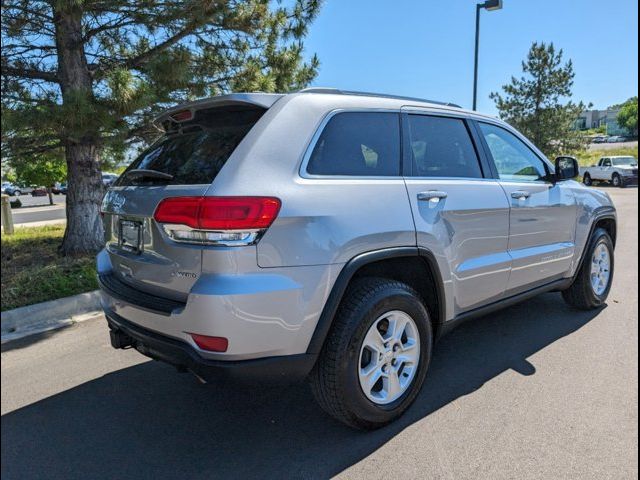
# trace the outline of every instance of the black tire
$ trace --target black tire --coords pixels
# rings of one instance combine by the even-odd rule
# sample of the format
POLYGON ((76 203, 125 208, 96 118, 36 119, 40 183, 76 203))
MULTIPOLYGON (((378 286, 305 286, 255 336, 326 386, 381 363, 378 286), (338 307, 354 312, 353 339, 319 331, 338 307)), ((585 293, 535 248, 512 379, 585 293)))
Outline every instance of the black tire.
POLYGON ((21 191, 19 190, 17 190, 13 192, 12 196, 21 196, 21 191))
POLYGON ((583 178, 583 181, 584 185, 589 186, 590 186, 593 184, 592 179, 589 173, 586 173, 583 178))
POLYGON ((564 300, 570 305, 581 310, 590 310, 599 308, 603 306, 609 294, 614 274, 614 248, 612 240, 606 230, 598 227, 594 232, 590 240, 581 266, 579 272, 572 285, 567 289, 562 292, 564 300), (609 282, 606 289, 601 295, 597 295, 591 285, 591 259, 596 248, 603 243, 609 248, 610 260, 610 271, 609 282))
POLYGON ((614 187, 624 188, 625 187, 625 183, 621 176, 617 173, 614 173, 612 177, 612 181, 611 182, 614 187))
POLYGON ((379 428, 398 418, 414 401, 422 386, 430 361, 433 342, 433 331, 428 311, 417 293, 407 285, 398 281, 376 278, 366 278, 357 281, 348 289, 335 316, 332 328, 325 342, 319 359, 310 377, 311 388, 318 403, 328 414, 351 427, 368 430, 379 428), (370 327, 382 314, 394 310, 400 310, 408 314, 415 322, 420 337, 420 353, 417 370, 411 383, 403 394, 393 402, 385 405, 377 404, 369 400, 362 390, 358 376, 360 350, 363 339, 370 327))

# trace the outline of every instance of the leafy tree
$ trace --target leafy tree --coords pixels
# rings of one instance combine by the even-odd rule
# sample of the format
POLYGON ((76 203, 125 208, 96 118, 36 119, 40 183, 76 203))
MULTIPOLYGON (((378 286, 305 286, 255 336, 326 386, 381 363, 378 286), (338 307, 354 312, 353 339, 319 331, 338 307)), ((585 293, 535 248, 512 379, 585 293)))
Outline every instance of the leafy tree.
POLYGON ((156 132, 149 127, 149 119, 161 108, 185 100, 235 91, 287 91, 303 87, 315 77, 319 63, 315 55, 307 63, 303 59, 303 40, 309 24, 318 13, 321 0, 290 0, 284 4, 270 0, 84 0, 2 0, 2 124, 3 156, 30 157, 60 148, 64 150, 68 173, 67 226, 62 246, 63 253, 94 251, 103 244, 103 232, 98 213, 103 191, 100 173, 100 158, 105 153, 118 157, 133 142, 143 142, 156 132))
POLYGON ((489 97, 495 101, 500 117, 518 129, 549 157, 568 152, 584 149, 586 145, 585 137, 573 128, 575 120, 586 107, 582 102, 576 104, 570 100, 574 74, 571 60, 563 63, 563 51, 555 49, 553 43, 549 44, 534 42, 526 59, 522 64, 523 75, 519 78, 512 77, 510 83, 503 86, 503 93, 493 92, 489 97))
POLYGON ((67 170, 64 153, 59 149, 45 152, 41 154, 37 154, 39 158, 34 158, 31 156, 11 157, 10 165, 15 173, 17 180, 21 183, 38 186, 46 186, 50 204, 53 205, 52 186, 57 182, 63 182, 66 177, 66 170, 67 170))
POLYGON ((638 96, 629 99, 622 105, 617 117, 618 124, 627 130, 630 135, 637 136, 638 134, 638 96))

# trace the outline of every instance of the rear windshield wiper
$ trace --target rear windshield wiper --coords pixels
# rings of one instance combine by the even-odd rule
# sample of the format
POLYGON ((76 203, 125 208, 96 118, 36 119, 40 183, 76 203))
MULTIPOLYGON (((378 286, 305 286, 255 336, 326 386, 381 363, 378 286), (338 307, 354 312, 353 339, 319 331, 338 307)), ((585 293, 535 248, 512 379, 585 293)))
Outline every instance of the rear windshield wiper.
POLYGON ((171 181, 174 177, 173 175, 163 172, 155 170, 149 169, 133 169, 128 171, 123 174, 122 178, 131 177, 133 178, 138 177, 154 178, 171 181))

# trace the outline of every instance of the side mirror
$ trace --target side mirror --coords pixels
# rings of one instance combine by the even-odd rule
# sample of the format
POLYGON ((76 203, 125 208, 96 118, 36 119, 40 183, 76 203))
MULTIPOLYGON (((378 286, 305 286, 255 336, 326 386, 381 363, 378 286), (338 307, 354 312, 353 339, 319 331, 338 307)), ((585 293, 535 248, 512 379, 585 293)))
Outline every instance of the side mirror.
POLYGON ((555 163, 555 168, 556 172, 555 177, 557 181, 570 180, 577 177, 580 174, 578 161, 574 157, 568 156, 561 156, 556 158, 555 163))

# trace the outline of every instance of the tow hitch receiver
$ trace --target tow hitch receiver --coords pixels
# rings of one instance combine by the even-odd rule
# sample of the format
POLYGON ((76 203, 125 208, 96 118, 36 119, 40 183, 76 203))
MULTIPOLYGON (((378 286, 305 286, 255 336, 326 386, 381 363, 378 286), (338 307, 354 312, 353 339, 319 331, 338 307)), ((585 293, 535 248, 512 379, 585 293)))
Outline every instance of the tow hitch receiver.
POLYGON ((129 347, 133 345, 133 339, 129 336, 122 332, 123 331, 111 329, 110 332, 110 341, 113 348, 118 349, 123 349, 129 347))

